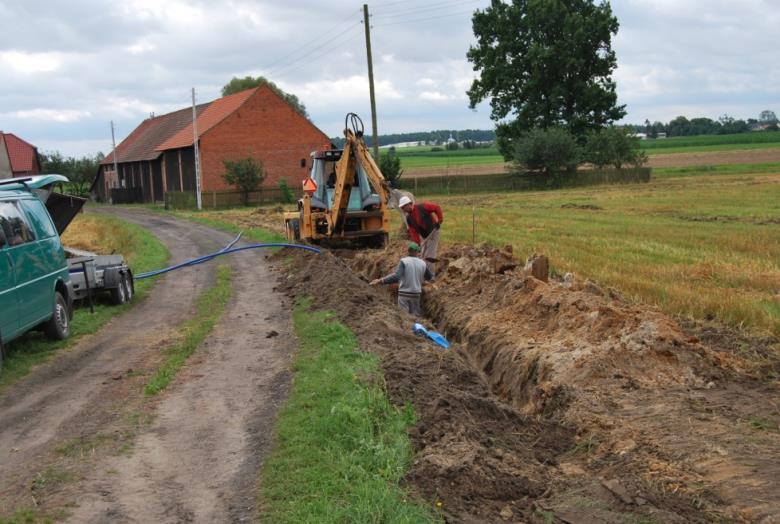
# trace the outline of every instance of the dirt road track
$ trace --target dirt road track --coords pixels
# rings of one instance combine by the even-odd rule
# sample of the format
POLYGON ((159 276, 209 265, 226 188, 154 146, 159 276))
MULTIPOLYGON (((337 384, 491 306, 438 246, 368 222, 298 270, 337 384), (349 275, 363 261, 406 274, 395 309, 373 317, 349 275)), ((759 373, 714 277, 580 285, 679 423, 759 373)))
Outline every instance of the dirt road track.
MULTIPOLYGON (((214 280, 215 262, 165 275, 143 302, 92 336, 86 338, 6 392, 0 400, 0 459, 0 515, 16 507, 39 507, 48 511, 66 506, 71 522, 237 522, 252 519, 255 511, 257 472, 270 445, 274 412, 285 398, 289 381, 288 368, 292 346, 288 313, 272 290, 275 278, 259 251, 252 251, 221 259, 233 268, 233 295, 224 318, 159 400, 144 400, 140 388, 159 360, 159 351, 173 341, 176 329, 191 313, 196 296, 214 280), (133 426, 137 431, 128 431, 128 420, 141 417, 151 423, 133 426), (75 461, 69 450, 79 450, 75 461)), ((174 263, 224 246, 233 236, 202 226, 137 210, 113 209, 108 212, 147 227, 169 248, 174 263)))

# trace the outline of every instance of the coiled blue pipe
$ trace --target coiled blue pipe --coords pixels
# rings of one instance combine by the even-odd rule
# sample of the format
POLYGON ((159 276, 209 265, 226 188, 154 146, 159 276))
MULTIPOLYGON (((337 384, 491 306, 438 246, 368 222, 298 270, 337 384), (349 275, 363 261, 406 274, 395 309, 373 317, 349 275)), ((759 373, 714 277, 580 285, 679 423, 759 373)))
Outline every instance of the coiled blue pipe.
POLYGON ((252 249, 277 247, 301 249, 313 252, 319 254, 321 250, 314 247, 304 245, 284 243, 269 243, 251 244, 236 248, 232 248, 242 235, 240 233, 231 243, 217 252, 205 255, 163 269, 142 273, 134 276, 135 280, 139 280, 156 276, 182 268, 200 264, 211 260, 217 257, 233 253, 252 249))

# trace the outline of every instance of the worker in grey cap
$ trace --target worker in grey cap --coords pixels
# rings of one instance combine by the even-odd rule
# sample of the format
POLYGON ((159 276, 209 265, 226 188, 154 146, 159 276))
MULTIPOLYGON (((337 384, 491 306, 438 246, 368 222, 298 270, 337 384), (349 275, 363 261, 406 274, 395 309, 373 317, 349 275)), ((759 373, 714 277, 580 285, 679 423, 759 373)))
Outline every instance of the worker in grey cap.
POLYGON ((399 283, 398 298, 398 304, 400 308, 415 316, 422 316, 421 299, 423 282, 433 280, 433 274, 424 261, 419 257, 420 247, 416 242, 408 242, 408 255, 401 259, 394 273, 379 279, 371 280, 371 285, 399 283))

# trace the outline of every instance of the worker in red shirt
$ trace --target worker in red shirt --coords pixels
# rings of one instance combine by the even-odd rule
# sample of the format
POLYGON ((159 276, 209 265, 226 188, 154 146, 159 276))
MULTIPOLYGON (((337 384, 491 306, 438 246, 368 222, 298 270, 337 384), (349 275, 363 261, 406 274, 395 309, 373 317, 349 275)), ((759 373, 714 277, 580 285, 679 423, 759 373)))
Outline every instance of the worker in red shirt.
POLYGON ((421 250, 420 256, 426 263, 431 273, 435 273, 434 266, 437 261, 437 253, 440 234, 440 227, 443 220, 443 214, 440 206, 431 202, 423 202, 417 205, 407 196, 402 196, 399 201, 399 206, 405 215, 409 234, 412 240, 420 245, 421 250))

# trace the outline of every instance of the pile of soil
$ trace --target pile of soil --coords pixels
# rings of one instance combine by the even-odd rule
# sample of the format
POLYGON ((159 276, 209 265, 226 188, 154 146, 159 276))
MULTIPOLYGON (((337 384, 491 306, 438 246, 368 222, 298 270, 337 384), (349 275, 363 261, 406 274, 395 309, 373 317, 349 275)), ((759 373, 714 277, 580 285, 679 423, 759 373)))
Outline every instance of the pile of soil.
POLYGON ((417 454, 406 481, 425 500, 440 503, 445 518, 452 522, 578 521, 623 522, 647 517, 662 522, 707 521, 716 518, 760 519, 780 517, 775 479, 780 475, 780 440, 778 430, 780 397, 776 383, 750 375, 748 363, 734 354, 713 350, 681 330, 675 321, 653 308, 624 301, 617 292, 569 277, 559 282, 544 282, 529 275, 510 248, 451 246, 441 250, 437 281, 427 289, 424 304, 430 324, 454 342, 449 352, 412 335, 413 318, 398 310, 389 290, 368 287, 367 280, 390 273, 405 250, 401 243, 379 251, 360 252, 345 259, 329 254, 299 257, 281 287, 290 294, 313 296, 318 307, 332 310, 356 332, 363 348, 380 356, 389 394, 395 403, 413 402, 419 421, 410 433, 417 454), (756 465, 756 452, 766 458, 756 465))

